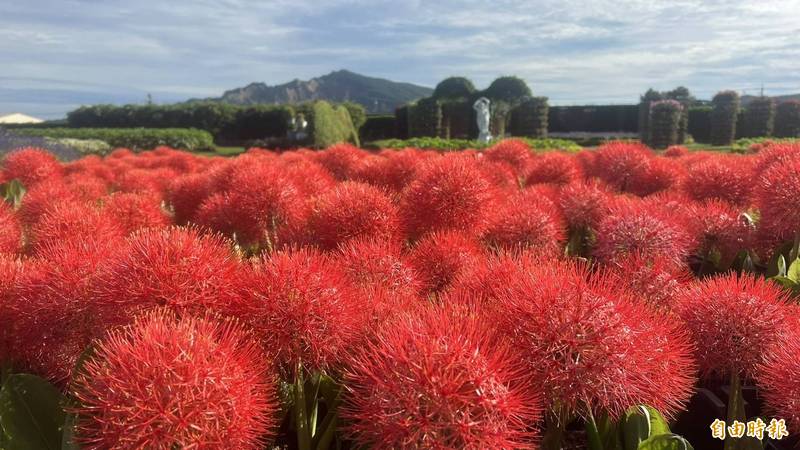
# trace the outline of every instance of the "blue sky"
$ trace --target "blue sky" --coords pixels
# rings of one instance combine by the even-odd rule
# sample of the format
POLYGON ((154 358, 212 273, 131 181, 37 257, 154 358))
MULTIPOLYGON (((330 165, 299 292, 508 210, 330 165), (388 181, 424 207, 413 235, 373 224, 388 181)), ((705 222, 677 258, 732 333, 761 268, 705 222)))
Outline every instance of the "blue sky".
POLYGON ((260 81, 275 85, 295 78, 306 79, 343 68, 368 75, 432 86, 448 75, 465 75, 482 87, 501 74, 524 77, 536 95, 548 96, 553 104, 636 103, 639 94, 648 88, 667 89, 683 84, 700 98, 710 98, 717 90, 728 89, 757 93, 762 82, 768 95, 800 93, 800 0, 774 1, 659 1, 595 0, 591 1, 315 0, 135 0, 0 0, 0 112, 18 111, 53 119, 84 103, 142 103, 149 91, 156 102, 180 101, 192 97, 219 96, 224 90, 260 81))

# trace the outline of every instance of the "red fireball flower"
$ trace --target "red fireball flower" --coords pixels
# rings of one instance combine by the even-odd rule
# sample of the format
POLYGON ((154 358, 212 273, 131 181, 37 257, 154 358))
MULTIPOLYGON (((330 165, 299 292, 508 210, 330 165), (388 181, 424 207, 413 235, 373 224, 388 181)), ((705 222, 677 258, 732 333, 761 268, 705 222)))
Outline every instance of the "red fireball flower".
POLYGON ((312 160, 312 156, 298 157, 299 153, 295 152, 287 152, 282 154, 280 159, 284 164, 284 175, 289 178, 296 187, 303 197, 309 197, 318 195, 334 187, 336 183, 336 181, 329 171, 320 164, 312 160), (294 154, 294 158, 289 157, 294 154))
POLYGON ((790 430, 796 431, 800 426, 800 333, 795 327, 787 337, 766 350, 768 361, 758 368, 758 381, 760 393, 763 397, 768 408, 778 417, 786 419, 790 430))
POLYGON ((284 374, 291 378, 299 364, 311 371, 324 370, 330 367, 351 349, 351 345, 361 336, 369 311, 365 311, 365 305, 339 266, 329 258, 315 251, 304 249, 299 251, 277 253, 255 268, 249 288, 251 296, 247 315, 262 341, 270 348, 276 348, 278 362, 284 374))
POLYGON ((452 154, 436 158, 426 162, 418 170, 414 179, 404 191, 401 203, 401 216, 408 235, 414 240, 427 233, 439 230, 453 229, 460 230, 479 230, 485 225, 486 213, 492 209, 493 192, 491 184, 481 172, 474 159, 464 156, 452 154))
POLYGON ((650 160, 654 157, 654 153, 644 145, 636 143, 620 142, 611 142, 600 147, 595 153, 592 163, 592 175, 596 176, 616 190, 630 193, 631 183, 646 176, 650 164, 650 160))
POLYGON ((216 235, 202 235, 194 228, 168 227, 145 229, 133 234, 108 262, 101 269, 94 296, 99 304, 116 311, 128 318, 140 311, 164 306, 177 311, 201 312, 209 311, 236 314, 242 302, 242 275, 238 261, 226 240, 216 235))
POLYGON ((550 200, 534 191, 523 191, 507 199, 494 210, 489 217, 489 222, 481 238, 490 248, 510 250, 528 248, 547 255, 553 255, 561 251, 561 243, 565 237, 565 227, 555 205, 550 200))
POLYGON ((529 145, 520 139, 505 139, 494 145, 483 152, 485 157, 488 161, 504 163, 511 167, 516 176, 521 176, 526 170, 533 157, 532 151, 529 145))
POLYGON ((113 240, 121 237, 125 234, 122 226, 110 216, 84 203, 62 202, 49 208, 36 224, 31 227, 29 238, 31 247, 35 253, 45 245, 70 240, 78 241, 89 240, 113 240))
POLYGON ((758 372, 757 367, 764 361, 763 350, 771 347, 773 343, 784 342, 787 325, 788 306, 786 293, 781 287, 765 279, 733 273, 703 280, 686 289, 678 299, 674 310, 686 324, 696 345, 696 357, 702 373, 707 376, 726 376, 735 372, 752 379, 758 372))
POLYGON ((22 247, 22 229, 12 209, 0 200, 0 253, 19 253, 22 247))
POLYGON ((349 144, 342 143, 331 146, 325 150, 318 153, 316 160, 332 174, 336 180, 343 181, 352 178, 357 172, 362 161, 368 154, 367 152, 349 144))
POLYGON ((169 168, 161 167, 163 168, 145 169, 130 169, 117 176, 114 184, 117 190, 124 192, 150 192, 161 195, 166 191, 169 185, 179 174, 175 171, 169 168))
POLYGON ((528 186, 541 183, 549 183, 561 185, 567 184, 581 179, 582 175, 581 169, 574 156, 559 152, 548 152, 532 159, 527 166, 525 172, 525 184, 528 186))
POLYGON ((693 278, 691 273, 686 266, 676 266, 672 260, 664 256, 646 257, 636 254, 625 257, 619 265, 611 267, 619 285, 624 286, 637 297, 654 309, 670 310, 673 306, 678 295, 682 293, 686 286, 693 278))
POLYGON ((675 158, 679 158, 685 156, 689 154, 689 150, 685 146, 679 145, 674 145, 667 148, 664 152, 665 157, 675 158))
POLYGON ((759 176, 755 190, 755 202, 761 216, 759 227, 760 240, 766 245, 773 248, 787 241, 793 241, 796 234, 800 232, 800 209, 796 205, 797 200, 800 196, 800 157, 796 157, 773 165, 759 176))
POLYGON ((8 153, 2 161, 2 165, 5 178, 10 181, 11 180, 17 179, 28 189, 40 182, 47 180, 52 180, 61 178, 63 172, 63 168, 54 156, 45 150, 37 148, 28 147, 8 153))
POLYGON ((59 180, 41 182, 29 189, 23 197, 18 214, 21 222, 25 225, 30 226, 36 223, 47 210, 54 205, 61 203, 80 201, 70 188, 59 179, 59 180))
POLYGON ((63 177, 63 181, 68 188, 74 193, 79 200, 87 202, 92 202, 96 201, 109 193, 109 187, 107 181, 101 178, 92 175, 84 174, 71 174, 63 177))
POLYGON ((398 238, 399 222, 397 208, 386 195, 377 188, 364 183, 352 182, 343 182, 330 191, 312 199, 310 212, 307 223, 308 231, 311 243, 324 250, 330 250, 352 238, 367 237, 384 240, 393 240, 398 238))
POLYGON ((432 233, 418 242, 409 255, 409 262, 415 270, 423 288, 422 292, 427 295, 433 295, 441 293, 448 289, 453 281, 459 274, 470 270, 484 258, 483 253, 478 243, 471 236, 455 231, 432 233))
POLYGON ((616 417, 633 404, 651 404, 668 416, 675 414, 692 393, 694 367, 691 357, 691 349, 682 331, 675 323, 653 313, 644 305, 633 300, 630 294, 606 275, 590 276, 586 266, 567 263, 527 268, 527 274, 498 281, 500 305, 495 319, 498 325, 524 355, 526 365, 547 395, 548 406, 564 407, 569 412, 584 415, 591 411, 616 417))
POLYGON ((77 440, 86 449, 129 448, 171 449, 175 448, 240 449, 261 449, 275 428, 275 415, 279 408, 274 382, 269 374, 267 361, 254 343, 234 325, 228 322, 218 323, 208 319, 183 318, 178 320, 162 311, 145 316, 130 327, 112 332, 103 340, 99 342, 75 379, 71 391, 79 402, 74 411, 79 418, 77 425, 77 440))
POLYGON ((718 258, 721 267, 728 267, 740 251, 750 249, 752 240, 753 227, 746 218, 742 216, 743 211, 733 205, 723 201, 713 200, 700 204, 690 205, 689 221, 691 230, 696 236, 694 240, 698 243, 697 253, 704 257, 710 256, 718 258))
POLYGON ((0 323, 4 324, 0 329, 0 360, 9 363, 22 357, 21 344, 26 340, 18 334, 25 327, 20 317, 20 301, 17 292, 19 276, 25 272, 23 262, 10 255, 0 253, 0 323))
POLYGON ((592 182, 578 182, 563 186, 559 193, 558 202, 560 209, 570 228, 574 230, 581 229, 595 230, 603 218, 608 214, 611 195, 600 183, 592 182))
POLYGON ((367 448, 497 449, 502 448, 534 448, 538 435, 535 425, 542 416, 538 394, 529 381, 527 371, 521 369, 511 348, 492 333, 490 324, 456 311, 429 308, 419 313, 405 316, 383 330, 376 338, 350 356, 345 381, 346 396, 342 414, 348 421, 347 432, 358 445, 367 448))
POLYGON ((384 240, 366 239, 362 238, 349 241, 340 247, 335 261, 342 267, 349 280, 358 287, 369 290, 380 289, 387 290, 395 302, 399 304, 407 304, 417 300, 417 296, 422 288, 416 274, 408 262, 401 255, 400 244, 384 240))
POLYGON ((103 208, 103 212, 111 217, 119 223, 125 231, 127 235, 142 228, 159 227, 163 227, 169 225, 171 221, 162 209, 160 204, 160 200, 157 196, 147 193, 115 193, 107 198, 103 208))
POLYGON ((365 160, 359 168, 356 178, 360 180, 395 193, 401 192, 413 178, 417 168, 420 163, 425 157, 423 153, 415 149, 407 149, 400 151, 391 150, 384 152, 379 156, 365 160))
POLYGON ((626 191, 642 197, 656 193, 666 191, 674 186, 679 185, 684 176, 685 170, 682 165, 672 159, 657 156, 653 156, 644 170, 635 173, 631 178, 626 191))
POLYGON ((171 182, 166 191, 165 198, 168 204, 171 205, 175 215, 175 222, 180 225, 184 225, 194 218, 194 214, 199 208, 201 203, 210 195, 209 182, 209 176, 203 173, 189 174, 180 176, 171 182))
POLYGON ((681 190, 692 199, 699 201, 714 199, 722 200, 735 205, 744 206, 748 204, 752 182, 752 178, 750 170, 750 159, 739 156, 726 155, 710 158, 706 161, 690 166, 681 190))

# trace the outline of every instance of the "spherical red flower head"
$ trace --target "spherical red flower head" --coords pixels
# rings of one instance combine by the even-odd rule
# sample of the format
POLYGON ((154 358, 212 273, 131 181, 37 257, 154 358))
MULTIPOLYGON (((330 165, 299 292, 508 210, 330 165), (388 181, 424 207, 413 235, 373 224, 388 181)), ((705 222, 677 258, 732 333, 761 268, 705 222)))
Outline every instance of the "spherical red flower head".
POLYGON ((312 199, 307 225, 311 243, 324 250, 331 250, 352 239, 363 237, 385 240, 396 240, 399 235, 399 221, 397 208, 388 197, 380 189, 364 183, 352 182, 343 182, 330 191, 312 199))
POLYGON ((63 168, 54 156, 45 150, 37 148, 27 147, 7 154, 2 161, 2 165, 3 171, 7 180, 12 180, 17 179, 28 189, 42 181, 56 179, 61 177, 63 172, 63 168))
POLYGON ((25 309, 21 307, 21 302, 17 294, 18 284, 17 279, 24 271, 23 263, 11 255, 0 253, 0 323, 4 324, 0 329, 0 360, 8 363, 21 358, 21 344, 25 342, 25 338, 18 333, 23 329, 23 321, 19 314, 25 309))
POLYGON ((666 191, 674 186, 679 185, 684 176, 685 170, 681 164, 672 159, 656 156, 650 159, 646 168, 640 171, 636 171, 630 178, 626 191, 642 197, 656 193, 666 191))
POLYGON ((598 228, 596 242, 593 254, 598 261, 605 264, 618 264, 630 255, 637 254, 647 258, 651 258, 660 255, 673 263, 677 268, 684 265, 692 244, 691 238, 682 226, 645 207, 629 209, 625 208, 611 213, 601 221, 598 228))
POLYGON ((701 201, 714 199, 722 200, 735 205, 745 206, 749 204, 749 200, 752 182, 749 160, 743 157, 726 155, 707 159, 709 160, 689 167, 687 174, 682 186, 683 192, 693 200, 701 201))
POLYGON ((451 231, 430 234, 418 242, 409 255, 409 262, 416 272, 422 284, 422 292, 427 295, 433 295, 442 293, 447 290, 459 274, 469 270, 480 262, 484 257, 482 250, 474 238, 461 232, 451 231))
POLYGON ((145 229, 133 234, 100 271, 95 296, 98 302, 118 312, 126 319, 140 311, 162 306, 180 312, 204 312, 208 310, 225 314, 237 314, 242 303, 242 277, 238 260, 233 253, 229 242, 216 235, 202 235, 194 228, 169 227, 145 229))
POLYGON ((183 175, 173 180, 170 184, 165 194, 165 199, 172 208, 174 212, 174 219, 177 224, 184 225, 194 218, 195 212, 199 209, 200 205, 211 193, 209 186, 209 176, 204 173, 183 175))
POLYGON ((5 202, 0 201, 0 254, 5 253, 13 254, 21 251, 23 242, 22 237, 22 230, 20 224, 13 211, 5 202))
POLYGON ((74 174, 64 176, 63 180, 65 184, 76 196, 79 200, 89 202, 96 201, 109 193, 109 186, 106 181, 96 176, 85 174, 74 174))
POLYGON ((663 155, 666 157, 675 158, 679 158, 685 156, 689 154, 689 150, 685 146, 679 145, 674 145, 669 147, 665 150, 663 155))
POLYGON ((796 234, 800 232, 800 210, 797 206, 797 202, 800 197, 800 157, 796 157, 778 164, 774 164, 758 178, 754 197, 761 216, 759 226, 761 230, 762 241, 769 241, 777 246, 785 242, 793 240, 796 234))
POLYGON ((85 203, 69 202, 63 202, 53 206, 47 210, 37 223, 31 227, 29 238, 29 245, 34 252, 38 252, 42 247, 53 243, 70 240, 78 241, 85 240, 112 240, 124 236, 124 231, 121 225, 111 216, 85 203))
POLYGON ((525 184, 529 186, 542 183, 549 183, 561 185, 567 184, 579 180, 582 176, 580 165, 573 156, 559 152, 548 152, 537 156, 530 161, 525 170, 525 184))
POLYGON ((532 151, 529 145, 523 141, 518 139, 505 139, 494 145, 482 153, 486 160, 508 164, 513 170, 516 176, 521 176, 526 170, 533 157, 532 151))
POLYGON ((560 250, 565 237, 565 226, 553 202, 534 191, 523 191, 507 199, 491 212, 489 222, 482 236, 482 240, 491 248, 502 250, 518 250, 526 248, 539 252, 545 255, 556 255, 560 250))
POLYGON ((75 194, 60 180, 46 181, 39 183, 27 191, 23 197, 21 205, 17 213, 20 220, 24 225, 29 226, 35 224, 48 209, 54 205, 67 202, 78 202, 79 200, 75 194))
POLYGON ((332 174, 334 178, 340 181, 346 180, 352 178, 357 172, 362 161, 368 154, 367 152, 349 144, 337 144, 327 148, 327 149, 318 153, 316 160, 332 174))
POLYGON ((103 212, 111 217, 118 222, 127 234, 145 228, 167 226, 172 222, 160 206, 161 201, 158 197, 151 193, 117 193, 108 197, 103 208, 103 212))
POLYGON ((382 289, 387 290, 393 302, 403 305, 417 301, 418 295, 422 288, 414 270, 401 254, 400 244, 391 241, 361 238, 352 240, 341 246, 335 258, 336 263, 342 267, 349 280, 358 287, 369 290, 382 289))
POLYGON ((216 193, 205 198, 193 216, 192 222, 204 228, 230 238, 235 236, 239 239, 237 235, 245 225, 252 235, 261 236, 261 230, 242 214, 242 210, 236 208, 232 203, 231 197, 226 193, 216 193))
POLYGON ((655 315, 644 305, 633 301, 628 293, 607 276, 590 277, 586 267, 567 262, 536 268, 529 268, 527 276, 509 278, 499 296, 501 305, 494 321, 523 354, 525 364, 546 394, 548 407, 559 406, 574 414, 606 413, 615 418, 632 405, 644 403, 652 405, 668 416, 673 415, 690 396, 694 381, 691 351, 679 329, 663 318, 655 315))
POLYGON ((132 326, 119 331, 114 331, 97 344, 91 357, 84 363, 70 390, 79 403, 73 410, 78 415, 77 439, 85 449, 125 448, 148 448, 153 449, 192 448, 222 449, 226 448, 259 449, 265 447, 264 439, 272 435, 279 406, 273 378, 269 374, 267 360, 248 336, 231 323, 188 317, 179 320, 162 312, 144 316, 132 326))
POLYGON ((137 155, 131 150, 126 148, 117 148, 111 152, 108 156, 109 159, 123 159, 132 158, 137 155))
POLYGON ((285 162, 283 171, 285 176, 289 178, 296 187, 302 196, 308 198, 325 192, 335 186, 336 181, 329 171, 320 164, 312 160, 310 156, 302 159, 292 160, 283 156, 293 154, 296 152, 288 152, 281 155, 281 160, 285 162))
POLYGON ((697 253, 704 257, 710 257, 718 261, 722 267, 727 267, 736 257, 740 251, 749 249, 751 246, 754 228, 743 215, 743 211, 732 204, 717 200, 712 200, 704 203, 691 205, 689 217, 691 231, 696 234, 694 241, 698 243, 697 248, 697 253))
POLYGON ((789 430, 795 432, 800 426, 800 333, 795 327, 786 338, 766 350, 768 360, 758 368, 758 378, 759 392, 764 399, 768 409, 774 413, 776 417, 786 419, 789 430))
POLYGON ((357 179, 381 188, 385 189, 390 192, 399 193, 404 189, 413 178, 418 166, 422 161, 424 157, 420 151, 413 149, 404 149, 406 150, 386 152, 378 156, 365 160, 365 163, 361 165, 356 176, 357 179))
POLYGON ((754 176, 759 176, 772 166, 781 164, 792 160, 796 160, 800 151, 800 144, 794 143, 772 143, 764 147, 755 157, 752 167, 754 176))
POLYGON ((18 295, 20 299, 21 314, 26 316, 22 333, 25 337, 22 347, 25 351, 28 370, 40 374, 59 386, 64 386, 71 377, 75 365, 80 356, 95 338, 100 338, 113 321, 108 320, 105 310, 94 299, 92 294, 98 271, 103 263, 117 251, 122 238, 118 240, 67 240, 48 244, 41 248, 30 268, 18 278, 18 295))
POLYGON ((490 182, 493 187, 502 192, 517 192, 520 188, 520 176, 516 174, 513 168, 508 164, 504 162, 486 160, 485 158, 479 158, 477 167, 486 179, 490 182))
POLYGON ((609 213, 609 204, 611 196, 603 186, 596 182, 577 182, 562 186, 557 202, 563 216, 571 229, 586 229, 595 230, 601 221, 609 213))
POLYGON ((693 277, 687 266, 677 266, 668 258, 662 256, 646 257, 637 254, 633 254, 623 259, 621 263, 612 267, 612 275, 615 276, 618 284, 627 288, 630 292, 634 293, 636 298, 641 300, 654 309, 669 311, 673 306, 676 299, 693 277))
POLYGON ((291 252, 280 252, 263 261, 263 265, 255 269, 250 287, 252 296, 248 315, 254 328, 268 347, 276 349, 278 362, 285 375, 290 378, 300 364, 311 372, 330 368, 339 362, 342 356, 351 350, 351 346, 361 335, 369 313, 365 310, 363 301, 338 265, 318 252, 305 249, 291 252))
POLYGON ((407 448, 464 449, 534 448, 538 437, 535 425, 542 416, 538 393, 532 386, 510 347, 495 337, 489 323, 448 310, 429 308, 419 313, 405 316, 392 326, 385 327, 376 338, 350 356, 345 379, 345 402, 341 412, 348 422, 347 432, 358 445, 367 448, 407 448))
POLYGON ((787 325, 787 295, 778 285, 764 279, 743 275, 730 274, 702 280, 684 291, 677 301, 674 309, 690 331, 696 347, 696 358, 704 376, 727 376, 734 372, 751 379, 758 373, 757 366, 764 361, 764 350, 779 342, 784 342, 787 325))
POLYGON ((447 155, 428 161, 419 168, 414 179, 405 190, 401 202, 401 219, 408 235, 414 240, 427 233, 439 230, 480 230, 485 224, 487 212, 491 210, 494 198, 493 190, 490 182, 483 176, 474 159, 457 155, 447 155))
POLYGON ((632 184, 640 184, 640 180, 646 179, 650 168, 651 160, 654 156, 653 152, 642 144, 622 142, 613 142, 602 146, 597 150, 592 162, 593 166, 591 174, 599 178, 614 189, 623 192, 631 192, 632 184))
POLYGON ((119 175, 115 181, 115 186, 117 190, 124 192, 150 192, 161 195, 166 191, 169 185, 180 173, 168 168, 142 169, 137 168, 128 170, 119 175))

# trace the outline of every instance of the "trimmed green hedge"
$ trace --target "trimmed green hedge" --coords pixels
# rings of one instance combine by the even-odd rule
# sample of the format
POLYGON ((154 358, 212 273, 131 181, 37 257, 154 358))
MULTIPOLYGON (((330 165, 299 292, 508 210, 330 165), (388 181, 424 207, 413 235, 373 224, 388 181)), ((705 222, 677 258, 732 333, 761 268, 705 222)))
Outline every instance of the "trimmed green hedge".
POLYGON ((148 150, 160 146, 166 146, 193 151, 205 151, 214 149, 213 137, 209 132, 195 129, 159 129, 137 128, 28 128, 14 130, 18 135, 59 139, 101 140, 116 148, 124 147, 134 150, 148 150))
POLYGON ((800 137, 800 101, 786 101, 778 105, 776 109, 775 128, 775 136, 793 138, 800 137))
POLYGON ((475 120, 474 111, 469 101, 448 101, 441 104, 442 119, 441 132, 443 138, 450 139, 466 139, 473 137, 472 134, 471 122, 475 120))
POLYGON ((588 105, 586 106, 550 106, 548 117, 548 132, 625 132, 636 133, 639 128, 639 105, 588 105))
POLYGON ((313 147, 318 148, 326 148, 337 143, 348 142, 358 146, 360 145, 358 135, 354 127, 347 108, 341 105, 333 106, 329 103, 325 101, 318 101, 313 104, 311 116, 309 118, 310 142, 313 147))
POLYGON ((688 133, 691 135, 695 142, 702 143, 710 143, 711 121, 711 113, 714 108, 707 106, 701 106, 697 107, 693 107, 688 110, 688 133))
POLYGON ((745 137, 764 137, 773 135, 776 107, 774 99, 767 97, 760 97, 751 101, 746 108, 744 112, 743 122, 743 133, 745 137))
POLYGON ((409 139, 409 123, 410 105, 404 105, 395 109, 395 120, 397 133, 396 138, 401 139, 409 139))
POLYGON ((437 137, 441 136, 442 110, 440 102, 431 97, 419 100, 414 104, 409 107, 409 137, 437 137))
POLYGON ((372 116, 367 116, 365 121, 359 130, 359 136, 362 141, 371 141, 385 139, 393 139, 398 137, 396 118, 394 115, 376 115, 372 116))
POLYGON ((739 94, 734 91, 722 91, 715 95, 712 101, 714 106, 711 115, 711 144, 718 146, 725 146, 733 144, 736 134, 736 128, 739 110, 740 102, 739 94))
MULTIPOLYGON (((450 151, 470 149, 481 149, 495 145, 498 141, 494 141, 488 144, 483 144, 475 140, 432 138, 427 137, 423 138, 415 138, 404 140, 394 139, 371 142, 368 147, 374 149, 400 149, 408 147, 446 151, 450 151)), ((557 139, 539 139, 519 138, 526 142, 532 149, 539 150, 553 150, 578 151, 583 148, 569 140, 557 139)))
POLYGON ((662 149, 679 143, 682 112, 683 107, 680 102, 673 100, 663 100, 650 103, 649 130, 649 137, 648 142, 653 148, 662 149))
POLYGON ((539 138, 543 138, 547 137, 548 127, 548 114, 549 110, 547 97, 531 97, 512 109, 510 113, 511 116, 508 128, 509 133, 514 136, 519 136, 539 138))

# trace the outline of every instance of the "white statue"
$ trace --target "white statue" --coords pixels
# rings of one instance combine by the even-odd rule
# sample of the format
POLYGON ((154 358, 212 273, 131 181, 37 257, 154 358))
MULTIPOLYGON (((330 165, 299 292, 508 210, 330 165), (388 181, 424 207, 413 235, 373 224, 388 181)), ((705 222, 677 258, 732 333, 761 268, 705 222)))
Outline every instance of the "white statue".
POLYGON ((308 123, 302 113, 299 113, 296 118, 292 118, 292 123, 294 126, 294 136, 295 140, 303 140, 307 138, 307 127, 308 123))
POLYGON ((490 120, 490 100, 484 97, 480 97, 474 104, 473 107, 477 113, 477 124, 479 131, 478 141, 482 143, 488 143, 491 141, 492 137, 489 130, 490 120))

